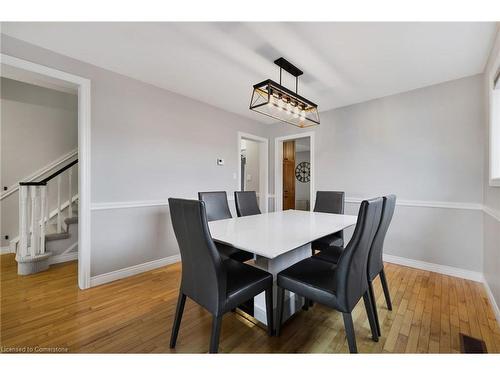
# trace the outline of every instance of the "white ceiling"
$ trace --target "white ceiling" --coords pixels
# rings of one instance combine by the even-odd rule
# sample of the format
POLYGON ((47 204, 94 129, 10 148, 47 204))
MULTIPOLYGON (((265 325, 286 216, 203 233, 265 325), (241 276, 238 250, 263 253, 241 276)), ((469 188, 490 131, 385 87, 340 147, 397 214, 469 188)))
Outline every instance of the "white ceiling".
MULTIPOLYGON (((469 23, 2 23, 2 33, 54 51, 202 101, 223 109, 249 117, 258 121, 268 122, 267 118, 248 110, 252 85, 268 78, 279 80, 278 68, 272 63, 277 57, 284 56, 306 73, 299 80, 299 93, 318 104, 320 112, 483 72, 496 30, 495 23, 469 23)), ((294 81, 285 79, 287 86, 294 81)))

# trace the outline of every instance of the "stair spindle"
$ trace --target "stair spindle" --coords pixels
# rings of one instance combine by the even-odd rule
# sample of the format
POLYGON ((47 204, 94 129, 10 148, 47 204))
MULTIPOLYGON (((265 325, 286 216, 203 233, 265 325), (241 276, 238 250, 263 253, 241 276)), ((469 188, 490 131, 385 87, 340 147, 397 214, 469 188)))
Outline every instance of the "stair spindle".
POLYGON ((20 186, 19 189, 19 241, 18 254, 20 257, 24 257, 28 255, 28 235, 29 231, 28 224, 28 186, 20 186))
POLYGON ((45 223, 48 210, 47 193, 47 186, 41 186, 40 189, 40 213, 41 213, 39 222, 40 232, 40 254, 44 254, 45 252, 45 231, 46 233, 45 227, 45 223))
POLYGON ((39 188, 36 186, 30 186, 31 202, 31 232, 30 255, 33 257, 38 254, 39 250, 39 228, 40 212, 40 208, 39 193, 38 195, 39 188))
POLYGON ((62 225, 61 208, 61 175, 58 175, 57 178, 57 232, 60 233, 62 229, 62 225))
POLYGON ((69 168, 68 171, 69 180, 68 181, 68 196, 69 194, 68 202, 69 206, 68 207, 69 218, 72 218, 73 216, 72 201, 72 168, 69 168))

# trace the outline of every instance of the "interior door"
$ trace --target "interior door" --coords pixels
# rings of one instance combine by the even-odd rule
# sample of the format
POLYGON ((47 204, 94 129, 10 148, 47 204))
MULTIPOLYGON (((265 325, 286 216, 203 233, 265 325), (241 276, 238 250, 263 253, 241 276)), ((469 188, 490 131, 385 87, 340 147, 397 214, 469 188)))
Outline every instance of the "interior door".
POLYGON ((284 141, 283 144, 283 201, 282 205, 284 210, 295 209, 295 141, 284 141))

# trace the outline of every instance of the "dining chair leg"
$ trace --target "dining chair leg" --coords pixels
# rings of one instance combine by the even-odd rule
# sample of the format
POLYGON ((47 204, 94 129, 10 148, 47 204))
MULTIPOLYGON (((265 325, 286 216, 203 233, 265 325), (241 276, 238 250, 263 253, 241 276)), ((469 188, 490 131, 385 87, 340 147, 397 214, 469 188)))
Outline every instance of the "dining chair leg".
POLYGON ((383 290, 385 297, 388 310, 391 310, 392 312, 392 304, 389 289, 385 273, 384 269, 383 268, 379 274, 383 290))
POLYGON ((268 336, 272 336, 274 335, 273 314, 273 287, 271 286, 270 288, 266 289, 265 294, 266 302, 266 306, 267 326, 268 336))
POLYGON ((380 341, 379 340, 379 336, 375 319, 375 316, 373 308, 373 303, 371 299, 369 291, 367 290, 363 296, 364 303, 370 326, 372 334, 372 340, 376 342, 380 341))
POLYGON ((277 289, 277 304, 276 325, 276 336, 279 336, 280 334, 282 319, 283 312, 284 298, 284 289, 278 286, 277 289))
POLYGON ((343 317, 345 330, 349 348, 350 353, 357 353, 357 348, 354 329, 352 317, 351 313, 343 313, 343 317))
POLYGON ((378 314, 376 303, 375 295, 374 293, 373 286, 372 282, 369 282, 369 288, 370 298, 372 303, 375 319, 377 330, 378 335, 379 337, 381 336, 381 332, 378 314))
POLYGON ((210 343, 209 353, 218 353, 219 340, 221 327, 222 323, 222 315, 216 316, 214 314, 212 322, 212 329, 210 343))
POLYGON ((170 348, 174 348, 175 347, 181 322, 185 304, 186 299, 186 295, 179 291, 178 301, 177 304, 175 316, 172 330, 171 335, 170 344, 170 348))

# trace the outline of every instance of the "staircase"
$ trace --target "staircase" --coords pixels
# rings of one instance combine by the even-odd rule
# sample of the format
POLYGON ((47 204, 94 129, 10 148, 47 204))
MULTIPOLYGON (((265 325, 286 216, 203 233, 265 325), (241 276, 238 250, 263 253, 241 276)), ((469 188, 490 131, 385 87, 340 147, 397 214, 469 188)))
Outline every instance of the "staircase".
POLYGON ((11 242, 11 249, 15 250, 18 267, 18 274, 26 275, 47 270, 51 264, 77 259, 78 249, 78 195, 72 197, 72 172, 79 160, 75 160, 41 181, 19 182, 19 237, 11 242), (57 184, 57 201, 55 210, 49 213, 48 190, 48 182, 54 179, 57 184), (64 174, 67 178, 69 196, 66 202, 61 202, 61 189, 64 174))
POLYGON ((57 232, 57 222, 49 223, 47 226, 47 233, 45 237, 45 249, 52 254, 49 263, 54 264, 77 259, 78 253, 78 206, 77 202, 73 202, 72 217, 69 216, 69 209, 67 208, 61 211, 61 215, 66 216, 63 221, 62 230, 57 232))

